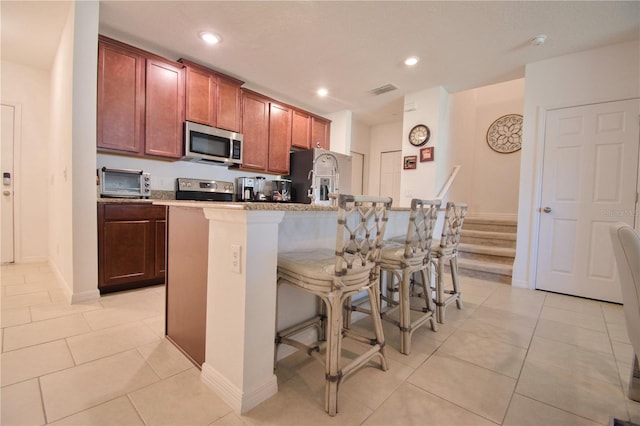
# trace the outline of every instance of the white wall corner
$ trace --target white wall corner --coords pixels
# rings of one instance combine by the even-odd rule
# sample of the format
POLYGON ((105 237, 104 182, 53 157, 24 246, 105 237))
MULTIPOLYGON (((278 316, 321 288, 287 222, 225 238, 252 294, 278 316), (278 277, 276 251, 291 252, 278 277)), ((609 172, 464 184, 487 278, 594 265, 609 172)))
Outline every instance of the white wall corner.
POLYGON ((349 155, 351 150, 352 120, 352 110, 344 110, 324 116, 331 121, 330 132, 330 150, 335 152, 349 155))
POLYGON ((225 377, 209 364, 205 362, 202 366, 201 375, 201 380, 232 408, 238 414, 242 414, 247 412, 278 392, 277 378, 274 373, 266 382, 255 387, 249 391, 245 392, 238 388, 225 377))

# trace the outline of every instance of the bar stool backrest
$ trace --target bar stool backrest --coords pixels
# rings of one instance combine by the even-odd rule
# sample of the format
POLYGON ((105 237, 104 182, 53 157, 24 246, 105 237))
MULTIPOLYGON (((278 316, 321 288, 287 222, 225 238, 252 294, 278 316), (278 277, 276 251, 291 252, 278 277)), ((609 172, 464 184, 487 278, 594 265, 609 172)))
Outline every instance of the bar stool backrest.
POLYGON ((457 250, 457 247, 460 241, 462 227, 468 207, 466 203, 447 202, 446 207, 444 223, 441 240, 440 241, 440 247, 444 249, 452 249, 457 250))
POLYGON ((412 199, 411 204, 411 209, 405 244, 404 258, 407 259, 419 256, 424 256, 424 259, 428 259, 430 253, 434 230, 441 201, 439 200, 430 200, 412 199))
POLYGON ((388 219, 388 210, 391 206, 392 201, 391 197, 376 197, 360 195, 353 195, 339 194, 338 199, 338 225, 336 243, 336 253, 335 276, 343 276, 364 269, 372 269, 379 265, 382 243, 388 219))
POLYGON ((630 225, 620 222, 611 224, 610 231, 614 254, 620 278, 620 285, 622 294, 623 308, 628 335, 636 357, 640 356, 640 236, 630 225))

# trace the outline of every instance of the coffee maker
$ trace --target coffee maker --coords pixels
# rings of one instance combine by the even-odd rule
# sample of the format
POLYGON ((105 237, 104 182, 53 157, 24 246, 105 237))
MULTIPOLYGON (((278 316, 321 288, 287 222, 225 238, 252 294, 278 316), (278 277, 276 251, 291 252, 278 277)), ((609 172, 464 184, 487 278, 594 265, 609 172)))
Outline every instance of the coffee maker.
POLYGON ((254 177, 236 177, 236 201, 252 201, 255 199, 256 189, 256 181, 254 177))

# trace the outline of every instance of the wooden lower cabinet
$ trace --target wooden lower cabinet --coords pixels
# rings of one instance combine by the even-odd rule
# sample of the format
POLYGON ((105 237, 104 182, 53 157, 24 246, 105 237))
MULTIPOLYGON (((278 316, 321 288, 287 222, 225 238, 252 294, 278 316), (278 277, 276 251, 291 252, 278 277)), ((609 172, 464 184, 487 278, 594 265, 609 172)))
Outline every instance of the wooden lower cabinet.
POLYGON ((133 203, 98 203, 98 286, 100 294, 165 283, 165 247, 166 207, 131 202, 133 203))
POLYGON ((207 294, 208 246, 209 224, 201 209, 170 206, 168 216, 168 247, 169 251, 167 273, 166 298, 166 336, 171 341, 198 366, 203 365, 205 358, 207 294))

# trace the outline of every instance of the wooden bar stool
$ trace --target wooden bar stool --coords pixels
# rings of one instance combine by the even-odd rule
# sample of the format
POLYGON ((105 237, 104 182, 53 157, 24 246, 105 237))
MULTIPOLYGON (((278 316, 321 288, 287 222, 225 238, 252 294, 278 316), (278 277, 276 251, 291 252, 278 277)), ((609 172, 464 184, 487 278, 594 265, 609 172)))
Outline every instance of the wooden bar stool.
POLYGON ((458 247, 460 239, 462 227, 468 206, 464 203, 448 202, 446 205, 445 216, 441 238, 438 245, 434 241, 434 246, 431 254, 432 262, 436 267, 435 293, 436 315, 439 323, 444 323, 445 319, 445 311, 447 306, 455 301, 458 309, 462 309, 462 303, 458 275, 457 261, 458 247), (444 277, 445 262, 449 262, 452 281, 452 288, 446 288, 444 277))
POLYGON ((418 327, 429 322, 433 331, 437 331, 437 326, 431 292, 429 275, 431 250, 433 233, 441 201, 413 199, 411 203, 411 207, 406 236, 403 243, 395 242, 398 240, 384 241, 381 257, 381 272, 387 272, 386 295, 382 295, 382 299, 387 305, 380 308, 382 318, 397 325, 401 333, 400 352, 409 355, 411 350, 411 336, 418 327), (425 303, 415 307, 411 307, 411 298, 416 296, 421 298, 425 303), (422 313, 419 317, 411 321, 411 310, 422 313), (399 320, 395 320, 389 314, 399 309, 399 320), (413 279, 416 274, 420 274, 419 283, 413 279), (419 284, 419 290, 415 291, 413 287, 419 284), (393 296, 398 293, 398 300, 393 296))
POLYGON ((294 326, 276 333, 276 352, 279 344, 286 344, 305 351, 325 365, 325 410, 333 417, 339 409, 337 400, 339 384, 342 380, 375 358, 379 359, 382 370, 388 370, 384 347, 385 343, 377 302, 379 290, 379 266, 382 243, 392 199, 387 197, 378 197, 339 195, 336 243, 335 250, 325 249, 279 253, 277 272, 278 284, 288 284, 318 296, 323 303, 318 315, 300 325, 294 326), (375 338, 360 336, 343 328, 343 303, 353 295, 366 290, 371 304, 375 338), (326 335, 326 352, 324 359, 320 354, 319 342, 310 347, 290 337, 309 327, 322 327, 326 335), (350 337, 370 345, 369 349, 345 365, 341 365, 342 337, 350 337))

